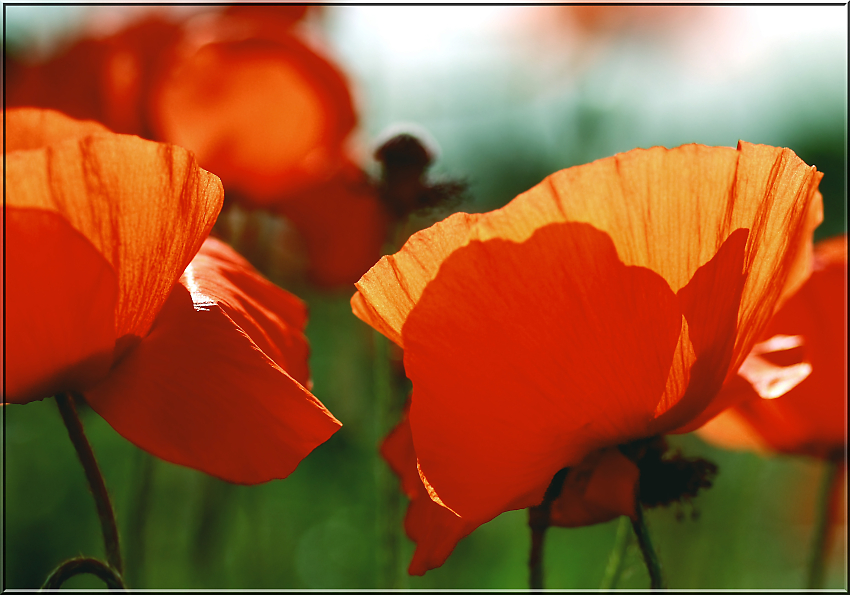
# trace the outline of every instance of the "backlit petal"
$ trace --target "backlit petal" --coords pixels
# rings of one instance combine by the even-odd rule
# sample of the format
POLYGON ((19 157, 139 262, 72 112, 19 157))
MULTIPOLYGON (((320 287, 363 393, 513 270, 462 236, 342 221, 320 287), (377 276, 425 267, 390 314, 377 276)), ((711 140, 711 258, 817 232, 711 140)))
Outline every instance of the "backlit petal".
POLYGON ((103 125, 93 121, 82 121, 73 119, 57 111, 32 108, 15 108, 6 110, 6 152, 36 149, 44 147, 70 139, 78 139, 95 134, 110 133, 103 125))
POLYGON ((19 403, 50 397, 60 391, 83 390, 106 375, 113 360, 117 280, 109 264, 86 238, 54 212, 7 206, 4 212, 6 257, 5 278, 5 401, 19 403))
POLYGON ((404 524, 408 537, 417 544, 408 572, 413 575, 422 575, 428 570, 441 566, 453 550, 458 541, 473 531, 479 525, 462 519, 444 507, 432 501, 420 479, 417 469, 416 457, 407 414, 381 444, 381 454, 399 478, 404 492, 410 500, 406 514, 404 524))
MULTIPOLYGON (((187 274, 169 295, 149 335, 118 364, 105 381, 84 394, 88 402, 117 432, 138 446, 167 461, 185 465, 234 483, 253 484, 288 476, 305 456, 339 429, 340 423, 300 384, 261 351, 257 344, 226 314, 233 304, 221 305, 210 295, 189 291, 191 275, 187 274)), ((208 276, 204 284, 216 291, 227 281, 213 284, 208 276)), ((266 323, 256 322, 248 332, 265 327, 266 323)), ((215 274, 209 266, 204 275, 215 274)))
POLYGON ((664 387, 681 325, 681 317, 675 296, 665 281, 649 269, 626 266, 619 260, 609 237, 586 224, 562 223, 543 227, 522 244, 497 239, 471 242, 448 257, 431 283, 425 289, 404 326, 405 367, 414 387, 410 419, 421 470, 446 506, 468 520, 486 521, 505 510, 538 504, 553 475, 563 467, 579 463, 590 451, 641 436, 646 430, 664 387))
MULTIPOLYGON (((727 413, 723 413, 701 429, 700 434, 712 442, 729 447, 746 447, 755 442, 773 450, 793 454, 806 454, 819 457, 829 457, 843 451, 846 439, 847 301, 846 291, 847 249, 846 235, 815 244, 812 275, 796 294, 790 298, 771 321, 764 333, 758 356, 768 363, 794 370, 802 365, 811 364, 811 373, 780 396, 769 394, 767 399, 740 377, 731 379, 724 387, 720 397, 739 404, 727 413), (802 337, 802 349, 786 349, 787 340, 777 341, 777 337, 802 337)), ((759 385, 759 369, 752 366, 747 375, 752 383, 759 385)), ((760 371, 768 376, 777 374, 772 367, 764 366, 760 371)))
POLYGON ((122 135, 104 134, 69 140, 40 149, 10 152, 6 156, 7 206, 37 209, 58 214, 86 238, 106 260, 117 276, 119 293, 115 322, 115 333, 118 338, 128 335, 144 337, 172 287, 208 234, 221 207, 223 191, 218 178, 198 168, 191 154, 180 148, 122 135))

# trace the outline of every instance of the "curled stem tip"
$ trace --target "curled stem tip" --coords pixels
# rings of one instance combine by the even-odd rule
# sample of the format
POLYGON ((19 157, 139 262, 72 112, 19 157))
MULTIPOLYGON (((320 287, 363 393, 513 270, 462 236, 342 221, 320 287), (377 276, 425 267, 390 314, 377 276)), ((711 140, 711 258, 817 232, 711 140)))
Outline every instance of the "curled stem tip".
POLYGON ((123 570, 117 527, 111 503, 104 481, 76 410, 72 395, 68 393, 62 393, 55 397, 61 416, 85 473, 91 491, 93 495, 102 531, 108 564, 120 574, 123 570))
POLYGON ((52 571, 40 590, 55 590, 60 588, 63 583, 72 577, 81 574, 92 574, 101 579, 109 589, 126 590, 126 587, 120 574, 109 565, 97 559, 81 557, 77 557, 65 561, 52 571))

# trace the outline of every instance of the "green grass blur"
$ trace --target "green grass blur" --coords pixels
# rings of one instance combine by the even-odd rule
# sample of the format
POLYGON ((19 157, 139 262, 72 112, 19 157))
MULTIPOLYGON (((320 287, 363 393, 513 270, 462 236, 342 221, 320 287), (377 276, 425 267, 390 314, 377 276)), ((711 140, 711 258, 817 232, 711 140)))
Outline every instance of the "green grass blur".
MULTIPOLYGON (((332 48, 357 87, 364 142, 397 121, 415 122, 434 135, 442 150, 435 172, 468 180, 471 192, 460 210, 483 211, 498 208, 554 171, 636 147, 694 142, 735 146, 739 139, 793 148, 802 159, 824 171, 825 220, 815 239, 846 232, 846 38, 790 36, 747 66, 717 64, 715 77, 691 76, 674 43, 661 32, 627 29, 607 36, 607 46, 594 45, 594 62, 583 69, 567 68, 555 52, 538 53, 500 41, 499 32, 466 43, 464 32, 447 35, 442 58, 386 56, 385 45, 367 40, 379 8, 326 7, 323 18, 332 48)), ((329 293, 283 278, 275 280, 308 302, 313 392, 345 424, 340 431, 306 458, 289 478, 254 487, 234 486, 151 457, 123 439, 92 411, 81 406, 81 416, 113 499, 126 560, 128 585, 137 588, 477 588, 526 588, 529 537, 525 510, 505 513, 460 542, 447 563, 419 578, 405 573, 413 548, 400 527, 405 498, 387 497, 398 483, 378 456, 377 446, 390 424, 376 397, 387 383, 375 361, 375 333, 350 313, 351 288, 329 293)), ((686 454, 713 459, 721 469, 714 485, 687 507, 651 510, 646 516, 670 587, 694 589, 791 589, 803 587, 822 464, 812 460, 720 451, 693 436, 671 439, 686 454)), ((104 556, 94 504, 53 400, 4 408, 6 588, 38 588, 55 565, 74 555, 104 556)), ((616 521, 591 527, 549 530, 545 556, 546 586, 553 588, 595 589, 601 581, 616 532, 616 521)), ((846 524, 837 527, 827 569, 826 587, 846 589, 846 524)), ((649 579, 635 545, 628 549, 619 588, 647 588, 649 579)), ((66 583, 67 588, 101 588, 98 580, 83 575, 66 583)), ((26 48, 23 16, 7 38, 26 48)), ((847 18, 822 7, 809 7, 824 19, 847 18)), ((405 395, 395 389, 395 409, 405 395)), ((704 52, 711 53, 712 38, 706 38, 704 52)))

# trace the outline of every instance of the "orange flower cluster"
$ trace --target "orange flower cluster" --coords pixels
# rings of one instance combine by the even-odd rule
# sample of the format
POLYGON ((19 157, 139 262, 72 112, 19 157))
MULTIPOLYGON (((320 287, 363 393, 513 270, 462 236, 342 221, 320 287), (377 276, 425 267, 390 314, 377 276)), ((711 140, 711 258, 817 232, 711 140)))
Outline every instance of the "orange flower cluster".
POLYGON ((76 121, 56 112, 33 109, 10 109, 6 113, 4 240, 6 247, 5 403, 25 403, 65 392, 79 393, 121 435, 154 455, 238 483, 253 484, 289 475, 306 455, 333 434, 341 425, 309 391, 304 304, 265 280, 227 245, 207 237, 223 202, 220 179, 199 167, 190 152, 178 147, 111 133, 98 123, 76 121))
POLYGON ((816 188, 822 175, 787 150, 741 142, 736 149, 688 145, 672 149, 637 150, 555 173, 499 210, 483 214, 460 213, 412 236, 398 253, 381 259, 359 282, 351 303, 355 314, 403 348, 405 369, 414 386, 408 418, 389 437, 382 450, 412 500, 405 526, 418 548, 409 572, 419 574, 442 563, 458 539, 504 511, 539 505, 556 472, 570 467, 559 501, 552 504, 552 523, 571 526, 600 522, 633 511, 641 464, 625 456, 649 437, 695 429, 734 402, 735 396, 720 389, 739 368, 777 309, 810 275, 812 232, 822 219, 822 199, 816 188))
POLYGON ((232 6, 222 11, 203 13, 186 22, 178 23, 153 15, 105 38, 84 39, 46 63, 33 64, 11 61, 8 69, 7 106, 40 106, 59 110, 75 118, 97 120, 116 132, 131 134, 184 147, 193 152, 201 166, 221 177, 228 199, 237 200, 251 208, 269 209, 292 220, 303 237, 312 279, 323 286, 354 283, 379 258, 389 222, 374 189, 359 182, 359 172, 344 147, 357 121, 347 81, 338 68, 315 49, 314 37, 309 44, 298 27, 307 7, 232 6))

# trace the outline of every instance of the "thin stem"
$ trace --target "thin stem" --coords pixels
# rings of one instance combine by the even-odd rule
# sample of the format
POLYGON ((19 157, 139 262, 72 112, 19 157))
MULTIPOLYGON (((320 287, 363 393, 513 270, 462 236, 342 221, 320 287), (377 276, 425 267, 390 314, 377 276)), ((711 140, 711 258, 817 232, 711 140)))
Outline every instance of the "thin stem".
POLYGON ((840 475, 838 471, 839 464, 835 461, 829 460, 825 463, 818 499, 816 503, 816 515, 814 532, 808 565, 807 580, 807 589, 819 589, 823 588, 825 565, 828 549, 830 533, 832 501, 835 492, 840 489, 840 475))
POLYGON ((528 507, 529 517, 528 523, 531 530, 531 545, 529 557, 529 585, 532 590, 544 588, 543 566, 545 535, 546 531, 550 524, 550 514, 552 502, 556 500, 560 494, 569 468, 563 468, 556 473, 546 491, 543 500, 540 505, 528 507))
POLYGON ((55 397, 62 418, 79 459, 82 465, 92 493, 94 498, 102 530, 107 561, 119 573, 123 573, 123 566, 121 557, 118 532, 112 507, 106 487, 90 445, 86 438, 84 431, 76 410, 71 394, 59 394, 55 397))
POLYGON ((650 589, 661 589, 666 588, 662 575, 660 562, 653 546, 645 523, 643 511, 639 501, 636 505, 636 518, 632 520, 632 525, 648 571, 651 583, 650 589))
POLYGON ((128 562, 124 573, 128 582, 136 588, 142 587, 141 578, 144 574, 146 547, 146 531, 154 482, 155 458, 139 448, 135 454, 136 460, 134 476, 137 480, 132 493, 132 499, 128 507, 129 513, 128 522, 125 528, 125 550, 128 562))
POLYGON ((126 590, 126 587, 120 575, 112 568, 100 560, 89 558, 80 557, 67 560, 58 566, 48 577, 40 590, 58 590, 65 581, 78 574, 92 574, 103 580, 109 589, 126 590))
POLYGON ((610 555, 600 588, 602 590, 610 590, 615 588, 622 572, 626 551, 631 541, 632 533, 630 529, 631 522, 628 516, 621 516, 618 522, 617 530, 614 547, 610 555))

